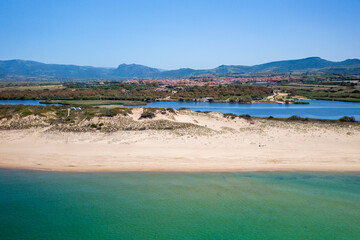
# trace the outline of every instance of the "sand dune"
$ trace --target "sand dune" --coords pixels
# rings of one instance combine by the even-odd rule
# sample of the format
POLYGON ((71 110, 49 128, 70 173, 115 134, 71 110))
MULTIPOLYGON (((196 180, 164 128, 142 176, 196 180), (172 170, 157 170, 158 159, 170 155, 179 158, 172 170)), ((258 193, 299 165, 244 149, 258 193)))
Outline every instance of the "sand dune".
MULTIPOLYGON (((111 133, 97 132, 72 132, 50 131, 48 127, 0 131, 0 167, 60 171, 207 171, 211 172, 224 171, 360 171, 360 133, 358 125, 342 125, 319 123, 286 122, 271 120, 247 120, 239 118, 234 119, 224 118, 222 114, 214 113, 207 114, 188 111, 182 111, 175 114, 158 114, 153 120, 138 120, 142 109, 135 109, 131 116, 125 117, 135 122, 143 123, 162 120, 180 123, 191 123, 196 127, 190 128, 168 130, 116 131, 111 133)), ((122 121, 120 117, 108 121, 122 121)), ((103 123, 107 119, 100 119, 103 123)))

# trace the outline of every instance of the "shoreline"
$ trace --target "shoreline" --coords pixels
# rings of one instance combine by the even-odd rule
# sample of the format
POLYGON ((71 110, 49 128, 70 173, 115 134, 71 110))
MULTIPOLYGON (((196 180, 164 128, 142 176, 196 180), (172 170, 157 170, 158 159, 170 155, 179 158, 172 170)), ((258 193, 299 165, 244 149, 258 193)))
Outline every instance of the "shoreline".
POLYGON ((276 120, 232 118, 219 113, 199 113, 188 110, 178 111, 174 113, 157 111, 151 119, 141 117, 144 110, 139 108, 124 116, 120 114, 113 117, 95 117, 77 122, 54 125, 43 122, 43 118, 31 116, 0 121, 1 127, 10 126, 9 130, 0 130, 0 169, 29 169, 45 171, 82 172, 272 172, 360 172, 360 124, 332 124, 317 122, 280 121, 276 120), (15 130, 11 126, 26 127, 15 130), (97 128, 92 128, 88 126, 96 124, 97 128))
MULTIPOLYGON (((136 105, 132 104, 128 105, 122 105, 128 107, 141 107, 145 106, 150 103, 159 102, 170 102, 193 103, 219 103, 242 104, 256 104, 260 103, 273 104, 293 104, 297 101, 322 101, 341 102, 356 103, 360 103, 360 100, 358 101, 344 99, 314 98, 310 98, 302 97, 295 100, 291 100, 287 103, 284 101, 264 100, 253 100, 250 102, 230 102, 226 100, 200 101, 181 101, 178 99, 158 99, 151 101, 130 100, 126 99, 108 100, 100 100, 106 102, 136 102, 143 103, 136 105)), ((81 104, 61 103, 59 102, 74 101, 99 101, 97 100, 85 100, 79 99, 75 100, 63 99, 50 99, 52 100, 42 99, 0 99, 0 100, 5 101, 28 101, 26 100, 35 101, 39 101, 40 104, 47 105, 52 105, 57 104, 65 106, 67 105, 84 106, 112 105, 111 103, 107 104, 81 104)))
POLYGON ((90 169, 71 169, 73 170, 65 169, 38 168, 26 167, 1 166, 0 170, 9 171, 31 171, 38 172, 61 173, 85 173, 148 173, 172 173, 176 174, 197 173, 211 174, 222 173, 282 173, 315 173, 322 174, 320 173, 356 174, 360 174, 360 167, 356 171, 351 167, 348 169, 335 170, 336 166, 332 168, 324 168, 320 167, 319 169, 313 167, 305 168, 270 168, 248 169, 243 169, 221 170, 222 169, 214 170, 199 170, 191 169, 182 171, 177 169, 175 170, 170 169, 162 170, 153 169, 151 170, 122 169, 96 169, 98 170, 90 169))

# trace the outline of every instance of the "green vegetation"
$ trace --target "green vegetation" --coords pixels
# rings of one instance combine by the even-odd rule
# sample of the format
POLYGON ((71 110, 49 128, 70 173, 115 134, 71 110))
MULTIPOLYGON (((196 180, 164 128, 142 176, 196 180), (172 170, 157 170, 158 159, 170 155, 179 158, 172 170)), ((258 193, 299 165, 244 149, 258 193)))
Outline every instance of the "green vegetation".
POLYGON ((22 91, 31 90, 58 90, 66 88, 61 84, 50 84, 52 85, 47 84, 45 85, 32 83, 26 84, 12 83, 14 84, 10 84, 4 87, 0 87, 0 91, 11 90, 18 90, 22 91))
POLYGON ((25 79, 30 78, 39 81, 46 79, 50 79, 54 80, 59 79, 69 80, 100 79, 117 79, 122 78, 127 79, 131 78, 135 79, 162 78, 179 78, 199 76, 207 76, 201 81, 208 82, 212 82, 212 77, 221 76, 228 76, 246 74, 250 75, 256 73, 272 72, 283 73, 294 73, 319 72, 331 74, 334 73, 360 74, 360 59, 355 59, 338 62, 334 62, 325 60, 318 57, 311 57, 302 59, 271 62, 252 66, 230 65, 222 65, 216 68, 204 70, 199 70, 184 68, 175 70, 161 71, 158 69, 136 64, 122 64, 115 68, 101 68, 84 66, 53 64, 47 64, 30 61, 18 60, 0 61, 0 71, 2 74, 2 78, 7 79, 17 78, 18 79, 25 79))
MULTIPOLYGON (((157 112, 160 112, 162 114, 166 114, 166 112, 167 110, 163 108, 143 108, 143 112, 140 117, 139 119, 151 119, 155 117, 157 112)), ((173 109, 168 112, 176 113, 174 112, 176 111, 172 111, 173 109)))
POLYGON ((226 118, 234 119, 238 116, 235 114, 229 113, 225 113, 222 115, 226 118))
POLYGON ((32 112, 28 110, 26 110, 20 114, 22 114, 22 116, 28 116, 32 114, 32 112))
POLYGON ((287 119, 287 120, 294 121, 306 121, 309 119, 307 118, 302 118, 298 116, 294 115, 288 118, 287 119))
POLYGON ((60 104, 65 105, 82 106, 89 105, 93 106, 100 105, 114 105, 133 106, 141 106, 146 105, 146 102, 134 101, 126 101, 106 100, 43 100, 39 102, 43 104, 60 104))
POLYGON ((235 97, 235 96, 229 98, 229 102, 232 103, 251 103, 253 99, 248 95, 243 95, 245 96, 239 96, 235 97))
MULTIPOLYGON (((266 102, 277 101, 288 103, 294 102, 294 104, 309 104, 298 99, 306 98, 312 99, 360 102, 360 85, 358 84, 360 76, 356 75, 352 75, 330 74, 326 75, 306 74, 281 74, 280 77, 285 79, 290 78, 292 82, 284 82, 272 83, 269 87, 251 85, 252 82, 246 83, 236 82, 226 85, 215 85, 189 86, 181 84, 177 84, 165 86, 155 81, 138 81, 137 84, 125 83, 122 81, 110 81, 66 82, 53 84, 47 83, 4 83, 0 84, 0 99, 9 100, 21 100, 32 99, 41 100, 41 103, 52 103, 83 106, 84 105, 104 105, 119 104, 127 106, 132 106, 145 105, 149 102, 160 100, 188 102, 198 102, 202 101, 215 102, 244 103, 250 103, 254 101, 266 102), (265 98, 273 94, 275 98, 265 98)), ((212 78, 203 77, 203 80, 214 82, 212 78)), ((265 76, 259 75, 254 75, 256 80, 256 76, 263 78, 265 76)))
POLYGON ((238 116, 241 118, 243 118, 247 120, 251 120, 252 117, 248 114, 243 114, 238 116))
POLYGON ((134 104, 138 105, 157 100, 167 98, 174 101, 193 101, 250 102, 254 99, 264 97, 272 94, 272 89, 268 87, 258 86, 251 86, 235 84, 231 85, 203 86, 168 86, 161 91, 157 91, 158 82, 146 82, 140 85, 126 84, 122 82, 115 82, 106 82, 106 84, 101 84, 98 82, 75 82, 63 83, 63 88, 59 89, 58 88, 48 89, 36 88, 25 90, 20 90, 21 87, 8 89, 7 85, 0 87, 0 99, 9 100, 15 100, 34 99, 43 100, 47 103, 72 104, 76 104, 80 105, 90 103, 82 101, 93 101, 93 105, 102 104, 114 104, 110 101, 118 101, 129 105, 134 104), (68 102, 76 100, 76 102, 68 102))
POLYGON ((343 81, 322 81, 313 84, 305 83, 276 84, 272 86, 274 90, 276 90, 294 95, 305 97, 309 99, 326 100, 340 101, 355 102, 360 102, 360 86, 355 84, 347 83, 343 81))
POLYGON ((304 105, 309 104, 311 104, 309 102, 301 101, 294 101, 293 104, 306 104, 304 105))
POLYGON ((129 114, 131 114, 131 108, 100 108, 102 109, 98 112, 98 116, 103 117, 113 117, 119 114, 125 116, 129 114))
MULTIPOLYGON (((134 121, 132 117, 125 117, 132 113, 132 108, 104 108, 88 106, 83 107, 82 110, 73 110, 69 111, 69 108, 65 106, 43 106, 21 105, 0 105, 0 118, 1 120, 0 129, 21 129, 33 127, 49 127, 50 130, 65 131, 95 131, 100 130, 105 132, 109 132, 121 130, 141 130, 150 129, 167 130, 192 127, 200 127, 190 123, 181 123, 174 121, 156 119, 152 121, 134 121)), ((288 118, 275 118, 271 117, 267 118, 253 117, 247 114, 240 115, 230 114, 223 114, 224 117, 230 119, 242 118, 248 120, 252 125, 256 119, 272 121, 277 121, 300 122, 305 124, 313 122, 320 123, 343 124, 341 125, 356 124, 360 124, 360 122, 356 122, 354 117, 345 116, 337 120, 329 120, 302 118, 297 116, 293 116, 288 118)), ((139 119, 153 119, 158 113, 162 114, 173 113, 172 110, 161 108, 144 108, 142 113, 139 119)))
POLYGON ((52 106, 45 107, 41 106, 20 105, 0 105, 0 119, 5 118, 11 118, 17 114, 19 114, 23 117, 31 115, 38 116, 46 116, 48 113, 53 112, 56 114, 60 109, 52 106))
POLYGON ((143 118, 151 119, 155 117, 155 110, 151 108, 145 108, 144 107, 143 112, 140 117, 139 119, 145 119, 143 118))
POLYGON ((117 115, 125 116, 132 113, 132 108, 123 108, 119 107, 115 108, 84 107, 82 110, 76 111, 70 111, 70 115, 68 117, 68 107, 64 106, 44 106, 22 105, 0 105, 0 119, 5 118, 10 119, 17 115, 24 117, 32 115, 46 117, 50 119, 54 122, 65 121, 70 121, 74 119, 78 119, 81 120, 86 119, 90 119, 96 117, 113 117, 117 115))
POLYGON ((300 122, 305 124, 310 123, 320 123, 339 124, 360 124, 360 121, 356 121, 354 117, 351 117, 345 116, 337 120, 329 119, 319 119, 307 118, 303 118, 295 115, 288 118, 276 118, 272 116, 266 117, 268 118, 258 117, 252 117, 255 119, 262 119, 278 121, 293 122, 300 122))
POLYGON ((341 118, 340 117, 339 121, 344 122, 355 122, 355 118, 353 117, 345 116, 341 118))
POLYGON ((209 98, 216 101, 229 102, 251 102, 253 99, 265 97, 272 94, 272 89, 267 87, 257 86, 250 86, 234 84, 232 85, 206 86, 188 86, 181 89, 175 94, 171 98, 175 100, 182 101, 203 101, 202 98, 209 98))
POLYGON ((171 113, 176 113, 174 109, 172 108, 167 108, 166 110, 171 113))

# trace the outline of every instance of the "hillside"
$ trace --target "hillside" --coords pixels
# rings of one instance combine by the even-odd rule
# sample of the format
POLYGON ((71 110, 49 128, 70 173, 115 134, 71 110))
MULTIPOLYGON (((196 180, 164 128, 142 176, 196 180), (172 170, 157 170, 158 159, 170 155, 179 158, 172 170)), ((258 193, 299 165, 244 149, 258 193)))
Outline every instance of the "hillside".
POLYGON ((115 68, 105 68, 85 66, 54 64, 47 64, 33 61, 19 60, 14 60, 0 61, 0 78, 10 79, 36 77, 34 78, 63 79, 135 79, 158 78, 177 78, 206 75, 213 75, 240 74, 263 72, 277 72, 281 73, 298 72, 298 73, 305 72, 337 73, 352 74, 360 74, 360 59, 348 59, 344 61, 336 62, 330 61, 317 57, 304 58, 306 59, 278 61, 252 66, 232 65, 222 65, 213 69, 198 70, 189 68, 183 68, 175 70, 170 70, 162 71, 158 69, 136 64, 122 64, 115 68))
POLYGON ((160 73, 160 70, 158 69, 145 66, 136 64, 120 64, 117 69, 116 69, 112 71, 111 70, 110 77, 121 78, 147 78, 150 76, 156 75, 160 73))
POLYGON ((104 68, 85 66, 68 65, 56 64, 46 64, 38 62, 33 61, 19 60, 10 60, 8 61, 0 61, 0 75, 7 76, 14 76, 39 77, 62 78, 101 78, 105 76, 109 73, 109 68, 104 68))

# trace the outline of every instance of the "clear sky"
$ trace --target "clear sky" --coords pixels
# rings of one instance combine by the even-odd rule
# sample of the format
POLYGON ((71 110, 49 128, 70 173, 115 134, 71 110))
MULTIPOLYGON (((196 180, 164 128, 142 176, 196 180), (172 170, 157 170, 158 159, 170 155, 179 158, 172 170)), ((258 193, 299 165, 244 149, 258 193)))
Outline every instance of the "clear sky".
POLYGON ((183 67, 200 68, 212 68, 222 64, 251 65, 277 60, 294 59, 316 56, 335 61, 351 58, 360 58, 360 0, 223 0, 60 0, 0 0, 0 60, 22 59, 53 63, 114 67, 122 63, 136 63, 164 69, 174 69, 183 67))

